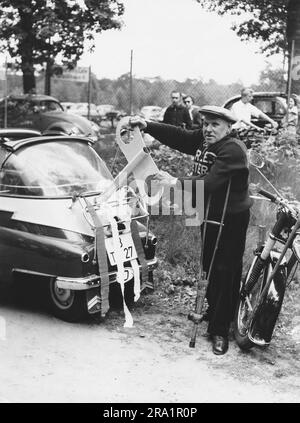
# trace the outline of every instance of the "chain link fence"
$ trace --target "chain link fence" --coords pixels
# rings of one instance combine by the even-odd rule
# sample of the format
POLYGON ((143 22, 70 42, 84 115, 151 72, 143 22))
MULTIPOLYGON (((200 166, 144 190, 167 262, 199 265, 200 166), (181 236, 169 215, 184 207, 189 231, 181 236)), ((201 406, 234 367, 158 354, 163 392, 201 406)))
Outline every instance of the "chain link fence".
MULTIPOLYGON (((172 80, 166 80, 160 77, 152 78, 131 78, 131 74, 127 73, 114 80, 108 79, 98 79, 92 73, 90 87, 90 101, 99 116, 98 120, 102 125, 113 129, 119 117, 131 113, 140 113, 142 108, 146 106, 157 106, 156 113, 158 119, 162 118, 164 110, 171 103, 170 96, 171 92, 175 90, 185 95, 189 95, 193 97, 195 105, 200 107, 207 104, 220 106, 232 96, 240 94, 243 85, 240 81, 229 84, 221 84, 213 80, 205 81, 198 79, 187 79, 183 82, 172 80)), ((70 81, 64 81, 57 78, 52 78, 51 85, 51 94, 73 111, 76 111, 76 104, 88 102, 88 84, 70 81)), ((257 91, 269 91, 286 92, 286 76, 283 71, 266 69, 261 75, 259 83, 250 87, 257 91)), ((15 94, 22 93, 22 75, 8 75, 8 94, 15 94)), ((36 92, 40 94, 44 93, 45 86, 44 75, 38 75, 36 92)), ((0 96, 4 97, 4 83, 0 80, 0 96)))

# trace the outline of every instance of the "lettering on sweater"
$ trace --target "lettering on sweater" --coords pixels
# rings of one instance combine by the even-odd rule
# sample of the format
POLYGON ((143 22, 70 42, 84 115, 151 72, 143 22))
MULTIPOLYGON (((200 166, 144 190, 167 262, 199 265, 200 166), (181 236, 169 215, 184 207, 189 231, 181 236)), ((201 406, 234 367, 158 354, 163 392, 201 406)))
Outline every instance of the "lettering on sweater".
POLYGON ((206 150, 208 149, 201 150, 199 149, 198 148, 194 157, 193 174, 194 175, 206 175, 210 170, 211 166, 215 163, 217 155, 212 152, 206 150))

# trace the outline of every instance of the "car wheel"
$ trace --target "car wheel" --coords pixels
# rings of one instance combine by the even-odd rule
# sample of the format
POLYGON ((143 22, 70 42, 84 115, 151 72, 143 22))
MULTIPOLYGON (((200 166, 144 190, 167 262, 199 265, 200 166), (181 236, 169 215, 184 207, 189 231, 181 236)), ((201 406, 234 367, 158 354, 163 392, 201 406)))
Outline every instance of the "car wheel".
POLYGON ((52 312, 52 314, 61 319, 70 322, 75 322, 80 320, 88 315, 85 292, 59 288, 56 283, 56 279, 51 278, 49 282, 48 289, 48 295, 50 311, 52 312))

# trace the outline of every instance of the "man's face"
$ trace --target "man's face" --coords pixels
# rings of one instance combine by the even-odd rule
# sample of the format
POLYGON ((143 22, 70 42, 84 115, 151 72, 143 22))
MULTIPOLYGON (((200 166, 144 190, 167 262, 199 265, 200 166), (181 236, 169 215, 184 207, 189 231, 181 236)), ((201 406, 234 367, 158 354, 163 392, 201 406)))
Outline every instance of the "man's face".
POLYGON ((245 91, 243 97, 243 101, 244 103, 248 103, 252 101, 253 97, 252 91, 248 90, 250 91, 245 91))
POLYGON ((220 118, 216 118, 207 116, 204 116, 203 127, 203 132, 205 140, 208 144, 213 144, 225 137, 225 136, 229 134, 230 130, 230 123, 220 118))
POLYGON ((180 93, 172 93, 171 98, 172 104, 175 106, 179 105, 180 101, 180 93))
POLYGON ((190 109, 193 103, 191 98, 190 97, 186 97, 184 100, 185 106, 189 109, 190 109))

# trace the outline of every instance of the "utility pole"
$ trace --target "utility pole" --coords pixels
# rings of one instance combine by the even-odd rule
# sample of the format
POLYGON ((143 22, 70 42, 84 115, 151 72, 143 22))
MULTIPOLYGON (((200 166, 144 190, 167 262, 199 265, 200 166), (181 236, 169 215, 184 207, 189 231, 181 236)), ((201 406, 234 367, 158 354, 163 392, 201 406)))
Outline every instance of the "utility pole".
POLYGON ((132 76, 132 72, 133 56, 133 50, 131 50, 130 65, 130 70, 129 87, 129 114, 132 115, 132 111, 133 105, 132 106, 133 98, 133 94, 132 90, 133 90, 132 76))
POLYGON ((88 81, 88 100, 87 98, 88 102, 88 113, 87 117, 90 121, 90 111, 91 95, 91 66, 89 66, 88 81))

